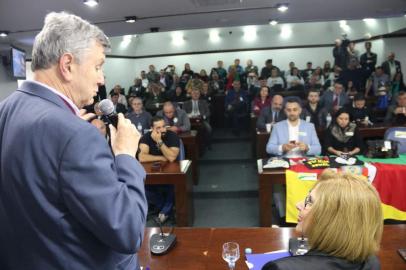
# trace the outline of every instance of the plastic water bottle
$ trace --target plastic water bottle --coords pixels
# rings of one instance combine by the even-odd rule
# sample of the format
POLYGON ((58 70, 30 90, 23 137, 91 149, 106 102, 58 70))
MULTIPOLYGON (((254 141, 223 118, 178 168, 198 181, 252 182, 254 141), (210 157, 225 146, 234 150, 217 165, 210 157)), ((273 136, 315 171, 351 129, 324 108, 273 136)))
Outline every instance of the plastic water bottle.
POLYGON ((142 132, 142 127, 141 123, 138 123, 137 128, 139 132, 142 132))
POLYGON ((332 118, 329 112, 326 117, 326 126, 327 128, 330 124, 332 120, 332 118))

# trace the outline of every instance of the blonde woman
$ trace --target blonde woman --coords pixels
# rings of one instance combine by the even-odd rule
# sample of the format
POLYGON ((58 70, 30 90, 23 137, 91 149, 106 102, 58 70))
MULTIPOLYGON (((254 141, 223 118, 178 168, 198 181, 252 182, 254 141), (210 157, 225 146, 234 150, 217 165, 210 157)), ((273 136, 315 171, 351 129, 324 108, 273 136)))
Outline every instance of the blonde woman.
POLYGON ((383 227, 383 223, 380 200, 377 192, 364 177, 346 173, 337 173, 331 170, 326 170, 321 176, 305 200, 296 206, 300 210, 296 230, 305 235, 309 239, 310 250, 306 255, 289 257, 267 263, 262 269, 266 270, 277 269, 283 270, 308 269, 314 270, 323 269, 371 270, 380 269, 380 264, 376 254, 379 248, 383 227))

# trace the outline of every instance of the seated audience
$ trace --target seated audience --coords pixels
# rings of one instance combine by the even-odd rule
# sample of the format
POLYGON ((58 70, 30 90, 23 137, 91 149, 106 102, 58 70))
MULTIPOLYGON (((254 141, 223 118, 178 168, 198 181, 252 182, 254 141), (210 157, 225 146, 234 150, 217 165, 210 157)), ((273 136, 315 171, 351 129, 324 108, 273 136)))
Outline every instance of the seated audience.
POLYGON ((225 88, 224 81, 220 79, 218 74, 216 73, 218 72, 213 72, 211 79, 208 83, 209 92, 213 94, 213 95, 215 94, 224 92, 225 88))
POLYGON ((139 97, 142 99, 146 98, 145 97, 146 88, 142 86, 142 81, 140 78, 136 78, 135 80, 134 78, 134 85, 130 86, 129 90, 128 91, 127 98, 132 97, 139 97))
POLYGON ((148 87, 149 81, 146 75, 146 73, 143 69, 140 74, 140 76, 142 81, 142 85, 146 90, 148 87))
POLYGON ((259 94, 254 100, 252 106, 252 113, 256 114, 254 115, 258 117, 263 108, 267 107, 271 107, 272 101, 269 95, 269 88, 266 86, 262 87, 261 88, 259 94))
POLYGON ((271 59, 267 59, 265 63, 265 67, 262 68, 260 76, 261 77, 268 79, 270 76, 271 78, 272 69, 276 69, 277 71, 278 76, 280 72, 280 69, 276 66, 273 65, 273 60, 271 59))
POLYGON ((290 157, 302 157, 308 155, 317 155, 321 153, 321 148, 314 125, 300 119, 300 115, 302 111, 300 100, 293 97, 291 97, 286 100, 284 111, 287 116, 287 119, 279 122, 274 125, 268 142, 266 148, 267 153, 272 155, 290 157))
POLYGON ((331 112, 335 112, 337 111, 348 103, 348 98, 344 90, 343 84, 337 81, 334 83, 334 87, 333 91, 325 91, 321 97, 320 102, 321 106, 325 109, 331 112))
POLYGON ((308 93, 307 100, 307 102, 303 108, 303 113, 301 113, 305 116, 303 118, 308 122, 309 122, 313 123, 316 129, 321 127, 321 123, 322 111, 322 107, 319 101, 320 99, 320 93, 318 90, 314 89, 310 89, 308 93))
MULTIPOLYGON (((254 73, 250 73, 247 78, 247 83, 249 100, 251 101, 255 100, 253 99, 258 96, 261 88, 263 87, 267 87, 267 79, 262 77, 257 78, 255 74, 254 73)), ((270 95, 270 91, 269 89, 269 93, 270 95)))
POLYGON ((374 73, 372 73, 371 77, 368 79, 366 87, 365 96, 376 96, 380 95, 385 92, 388 92, 388 87, 391 81, 389 75, 385 74, 381 66, 377 66, 374 73))
POLYGON ((152 117, 150 113, 143 110, 143 106, 142 99, 137 97, 136 97, 132 99, 130 104, 133 111, 126 116, 135 126, 141 134, 144 134, 147 129, 151 126, 151 121, 152 117))
POLYGON ((116 85, 110 92, 109 99, 111 99, 111 95, 112 93, 116 93, 118 96, 118 103, 122 104, 126 109, 127 107, 127 100, 124 93, 124 89, 123 87, 122 89, 120 85, 116 85))
POLYGON ((240 64, 240 59, 235 59, 234 62, 234 64, 229 66, 229 73, 232 68, 236 68, 235 69, 239 76, 242 76, 244 72, 244 70, 242 66, 240 64))
POLYGON ((218 62, 217 60, 217 67, 212 69, 210 76, 213 77, 214 72, 217 73, 218 76, 221 81, 223 81, 223 85, 224 84, 226 83, 227 73, 226 69, 224 69, 223 65, 223 61, 219 60, 218 62))
POLYGON ((393 102, 394 103, 399 92, 401 91, 405 91, 406 89, 405 85, 403 81, 403 74, 401 73, 397 73, 395 76, 394 80, 392 81, 389 93, 390 98, 393 102))
POLYGON ((209 75, 208 77, 207 73, 205 69, 202 69, 199 74, 199 79, 203 81, 204 82, 208 82, 209 80, 209 75))
POLYGON ((149 83, 159 83, 160 79, 160 74, 155 70, 155 66, 153 65, 149 65, 149 71, 146 75, 147 78, 149 83))
POLYGON ((247 59, 247 66, 245 68, 245 76, 247 77, 249 73, 253 73, 257 75, 258 77, 258 67, 254 65, 253 66, 253 62, 250 58, 248 61, 247 59))
POLYGON ((188 100, 187 95, 186 97, 186 92, 179 86, 177 86, 174 92, 170 94, 168 99, 173 102, 178 103, 182 103, 188 100))
POLYGON ((157 112, 157 116, 163 117, 164 120, 168 130, 169 130, 176 133, 180 133, 190 131, 191 127, 190 121, 185 111, 179 108, 176 108, 174 104, 171 102, 165 102, 162 110, 157 112))
POLYGON ((326 154, 339 156, 348 155, 352 156, 360 153, 363 148, 363 142, 357 127, 355 123, 351 122, 350 113, 345 108, 341 108, 335 115, 333 120, 331 124, 325 132, 324 137, 324 141, 323 145, 325 149, 326 154))
POLYGON ((286 77, 287 89, 290 90, 303 90, 304 88, 304 82, 303 77, 300 76, 298 68, 294 67, 293 67, 285 77, 286 77))
POLYGON ((304 78, 305 82, 308 82, 311 76, 314 71, 314 69, 312 67, 312 62, 308 61, 306 65, 306 69, 302 70, 301 75, 304 78))
MULTIPOLYGON (((139 143, 139 149, 138 158, 140 162, 172 162, 176 160, 179 154, 180 148, 180 140, 176 133, 166 129, 164 119, 159 116, 154 116, 152 119, 151 131, 142 136, 139 143)), ((151 204, 159 211, 158 218, 161 223, 164 223, 167 219, 172 210, 174 203, 174 189, 172 185, 146 185, 146 193, 148 201, 151 204)))
POLYGON ((271 90, 272 91, 280 91, 284 89, 284 82, 282 78, 282 77, 279 76, 278 70, 274 68, 271 72, 271 76, 267 79, 267 85, 271 90))
POLYGON ((287 269, 292 270, 310 269, 346 270, 373 270, 380 269, 380 263, 376 255, 379 250, 383 227, 383 217, 380 199, 378 193, 365 177, 347 173, 338 173, 332 170, 325 170, 304 201, 297 204, 297 209, 299 210, 298 223, 295 230, 308 239, 310 249, 305 255, 287 257, 269 262, 261 270, 287 269))
POLYGON ((204 100, 210 105, 213 99, 214 93, 210 91, 209 84, 207 83, 203 83, 202 87, 201 96, 200 94, 200 99, 204 100))
POLYGON ((232 64, 229 68, 229 69, 226 81, 226 88, 225 86, 226 91, 227 91, 233 88, 233 85, 234 81, 241 81, 240 75, 237 71, 236 67, 233 65, 232 64))
POLYGON ((236 135, 239 135, 240 131, 243 127, 245 122, 245 118, 247 118, 248 112, 247 95, 245 90, 241 89, 241 83, 239 80, 235 80, 233 84, 233 88, 228 91, 225 98, 225 111, 227 120, 229 124, 232 128, 232 132, 236 135))
POLYGON ((382 63, 382 68, 384 73, 389 76, 390 81, 392 81, 397 73, 401 73, 402 72, 401 67, 401 63, 397 60, 395 60, 395 54, 394 52, 390 52, 388 55, 387 59, 388 60, 382 63))
POLYGON ((364 94, 363 93, 359 93, 354 96, 353 102, 350 103, 347 107, 348 107, 348 111, 350 114, 351 119, 354 121, 358 124, 368 125, 370 120, 372 123, 374 120, 372 113, 366 105, 366 99, 364 94))
POLYGON ((332 69, 330 61, 325 61, 324 66, 323 64, 322 74, 325 80, 327 80, 327 78, 329 78, 331 73, 333 72, 333 67, 332 69))
MULTIPOLYGON (((110 98, 114 106, 114 111, 117 113, 121 113, 125 114, 127 111, 126 107, 123 104, 119 103, 119 94, 115 92, 113 92, 110 96, 110 98)), ((122 97, 124 97, 123 94, 122 97)))
POLYGON ((181 74, 181 76, 182 78, 185 74, 189 76, 190 77, 192 77, 194 74, 193 69, 192 71, 189 63, 185 63, 184 68, 184 69, 181 74))
POLYGON ((148 86, 148 92, 146 95, 145 106, 146 110, 150 111, 151 112, 156 112, 157 110, 160 106, 165 100, 164 96, 163 96, 160 85, 156 83, 150 83, 148 86))
POLYGON ((200 92, 202 88, 203 83, 195 83, 193 87, 191 98, 192 99, 184 103, 183 108, 190 118, 194 118, 201 119, 203 126, 205 134, 202 136, 206 146, 210 148, 211 140, 212 128, 210 124, 210 111, 208 103, 204 100, 200 98, 200 92))
POLYGON ((324 83, 324 79, 321 68, 319 67, 317 67, 308 78, 308 80, 307 87, 310 88, 321 89, 323 86, 325 82, 324 83))
POLYGON ((399 125, 405 125, 406 123, 406 92, 402 91, 398 94, 396 101, 397 100, 396 104, 388 107, 387 113, 384 120, 386 124, 399 125))
POLYGON ((261 111, 256 124, 257 129, 261 130, 265 130, 266 128, 266 124, 272 123, 273 124, 280 121, 285 120, 286 118, 285 112, 282 110, 283 106, 283 97, 280 95, 274 95, 272 99, 271 105, 272 106, 263 108, 261 111))

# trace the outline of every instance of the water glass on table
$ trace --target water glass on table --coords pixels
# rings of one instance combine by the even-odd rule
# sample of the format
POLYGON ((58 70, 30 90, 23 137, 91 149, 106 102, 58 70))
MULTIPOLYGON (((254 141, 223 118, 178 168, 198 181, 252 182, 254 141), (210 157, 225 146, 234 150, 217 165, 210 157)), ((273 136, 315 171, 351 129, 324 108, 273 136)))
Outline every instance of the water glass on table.
POLYGON ((238 243, 234 242, 228 242, 223 244, 222 256, 224 260, 228 263, 229 269, 232 270, 235 268, 235 263, 239 258, 240 256, 239 247, 238 243))

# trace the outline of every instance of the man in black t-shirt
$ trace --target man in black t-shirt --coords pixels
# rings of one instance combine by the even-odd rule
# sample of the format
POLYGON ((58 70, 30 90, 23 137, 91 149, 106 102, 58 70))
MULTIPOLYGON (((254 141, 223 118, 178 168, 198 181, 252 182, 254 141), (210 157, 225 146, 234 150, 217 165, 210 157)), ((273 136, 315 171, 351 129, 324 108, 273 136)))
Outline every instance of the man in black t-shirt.
MULTIPOLYGON (((152 119, 152 124, 151 131, 147 133, 141 138, 139 147, 140 151, 138 158, 140 162, 153 162, 155 161, 172 162, 176 160, 179 154, 180 146, 180 140, 176 133, 166 129, 164 119, 159 116, 154 116, 152 119)), ((174 189, 173 185, 146 185, 146 194, 149 203, 153 205, 159 210, 158 219, 161 223, 164 223, 172 210, 174 203, 174 189)))
POLYGON ((179 138, 175 133, 171 131, 166 129, 164 119, 159 116, 154 116, 152 119, 152 124, 151 131, 145 134, 140 140, 140 147, 139 160, 140 162, 167 161, 171 162, 175 161, 178 156, 179 152, 179 144, 180 146, 179 138))

